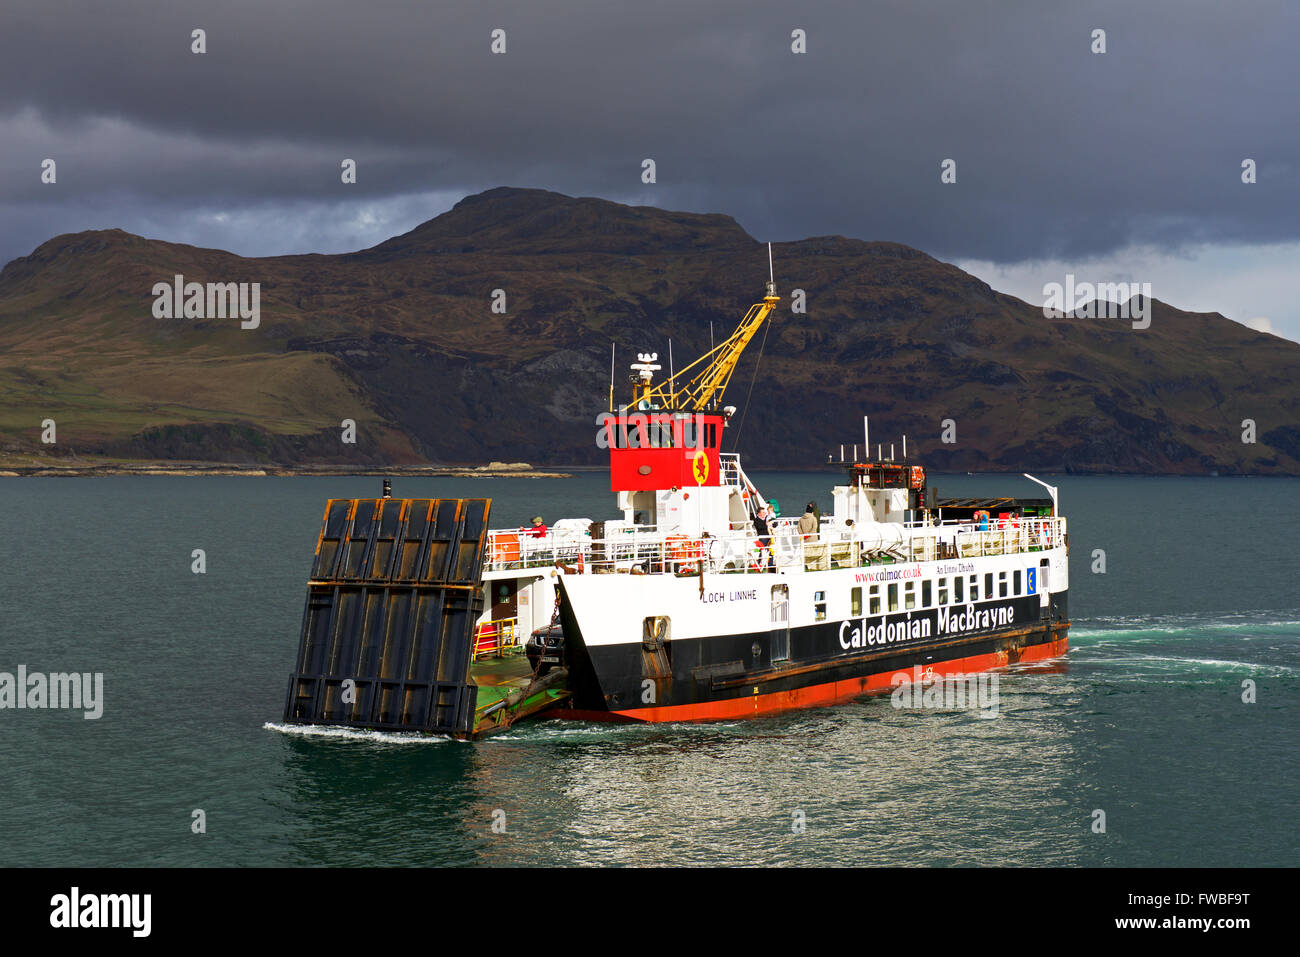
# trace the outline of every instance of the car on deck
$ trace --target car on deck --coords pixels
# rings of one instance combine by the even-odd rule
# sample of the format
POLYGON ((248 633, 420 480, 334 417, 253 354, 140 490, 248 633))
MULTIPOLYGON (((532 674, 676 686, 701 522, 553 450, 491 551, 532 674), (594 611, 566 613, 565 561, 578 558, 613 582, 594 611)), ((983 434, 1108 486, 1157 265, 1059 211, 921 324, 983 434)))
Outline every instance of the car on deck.
POLYGON ((538 675, 544 675, 553 667, 562 666, 564 657, 564 638, 562 625, 557 621, 533 631, 525 644, 525 651, 529 664, 538 675))

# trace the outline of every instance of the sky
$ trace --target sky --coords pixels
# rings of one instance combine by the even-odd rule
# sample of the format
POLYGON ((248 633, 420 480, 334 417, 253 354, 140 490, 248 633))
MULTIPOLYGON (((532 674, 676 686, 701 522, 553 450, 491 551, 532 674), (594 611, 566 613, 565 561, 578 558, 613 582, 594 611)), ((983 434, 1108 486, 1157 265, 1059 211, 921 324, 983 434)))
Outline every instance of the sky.
POLYGON ((632 5, 605 0, 210 2, 6 0, 0 16, 0 262, 24 255, 57 234, 105 227, 250 255, 355 251, 411 229, 472 193, 504 184, 733 217, 757 239, 780 241, 832 234, 905 243, 966 269, 1001 290, 1041 304, 1046 283, 1150 281, 1154 297, 1186 310, 1212 312, 1300 342, 1300 297, 1293 295, 1300 235, 1300 6, 1296 0, 1045 0, 806 2, 664 0, 632 5), (342 160, 356 160, 356 183, 342 183, 342 160), (642 182, 645 159, 655 162, 655 183, 642 182), (194 53, 193 30, 203 29, 205 52, 194 53), (505 53, 492 52, 495 30, 504 31, 505 53), (42 182, 46 159, 54 159, 54 182, 42 182), (803 31, 806 52, 793 52, 795 30, 803 31), (1253 161, 1255 183, 1242 182, 1246 160, 1253 161))

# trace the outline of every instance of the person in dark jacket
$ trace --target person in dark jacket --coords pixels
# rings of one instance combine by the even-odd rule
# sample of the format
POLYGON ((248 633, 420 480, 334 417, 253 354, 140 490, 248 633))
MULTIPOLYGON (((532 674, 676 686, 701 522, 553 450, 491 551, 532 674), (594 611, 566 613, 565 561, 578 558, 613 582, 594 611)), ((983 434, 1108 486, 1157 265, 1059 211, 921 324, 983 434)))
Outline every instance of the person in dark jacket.
POLYGON ((774 558, 771 543, 771 532, 769 521, 772 517, 770 505, 758 510, 752 519, 758 541, 759 559, 760 565, 764 564, 764 555, 766 552, 766 566, 771 569, 774 565, 774 558))

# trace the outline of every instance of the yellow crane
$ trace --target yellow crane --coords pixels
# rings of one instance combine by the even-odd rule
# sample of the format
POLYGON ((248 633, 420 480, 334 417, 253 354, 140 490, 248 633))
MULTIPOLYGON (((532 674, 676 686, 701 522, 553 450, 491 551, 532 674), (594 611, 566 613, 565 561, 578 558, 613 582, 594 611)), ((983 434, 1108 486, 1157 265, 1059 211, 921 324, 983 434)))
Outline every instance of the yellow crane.
POLYGON ((646 377, 634 378, 633 407, 644 410, 702 412, 716 409, 743 352, 781 298, 777 296, 771 269, 771 247, 769 242, 769 280, 766 284, 766 294, 761 302, 753 304, 730 337, 688 366, 654 386, 646 377), (681 387, 676 387, 676 382, 685 382, 681 387))

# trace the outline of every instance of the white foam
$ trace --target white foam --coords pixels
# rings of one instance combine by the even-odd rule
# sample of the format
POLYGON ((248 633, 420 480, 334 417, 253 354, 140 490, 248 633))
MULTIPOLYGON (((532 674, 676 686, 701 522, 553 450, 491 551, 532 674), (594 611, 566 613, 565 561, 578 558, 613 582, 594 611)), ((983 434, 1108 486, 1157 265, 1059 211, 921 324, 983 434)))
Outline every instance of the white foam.
POLYGON ((1287 671, 1296 670, 1286 666, 1231 660, 1194 658, 1175 656, 1155 656, 1137 655, 1124 660, 1152 661, 1171 662, 1181 664, 1190 664, 1253 669, 1261 669, 1287 671))
POLYGON ((309 737, 318 737, 402 745, 421 744, 437 744, 454 743, 456 739, 443 735, 437 735, 414 732, 396 732, 369 730, 337 726, 301 725, 266 722, 262 728, 285 734, 309 737))
POLYGON ((1122 617, 1094 617, 1081 620, 1070 628, 1070 639, 1085 644, 1104 644, 1118 641, 1129 644, 1178 638, 1205 639, 1217 633, 1232 635, 1245 631, 1255 631, 1260 635, 1241 635, 1235 640, 1247 640, 1262 635, 1288 637, 1293 634, 1300 634, 1300 621, 1292 618, 1254 617, 1244 620, 1242 614, 1207 617, 1188 616, 1184 617, 1154 616, 1144 618, 1122 617))

